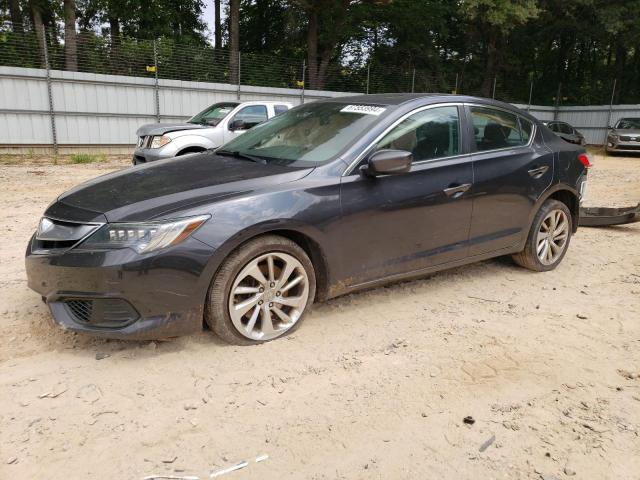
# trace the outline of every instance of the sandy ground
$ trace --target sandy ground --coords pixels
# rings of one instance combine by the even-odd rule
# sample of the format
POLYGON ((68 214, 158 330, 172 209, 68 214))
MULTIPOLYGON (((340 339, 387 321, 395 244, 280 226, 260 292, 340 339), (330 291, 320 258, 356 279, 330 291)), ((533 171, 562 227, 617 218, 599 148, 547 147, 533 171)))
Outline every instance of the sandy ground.
MULTIPOLYGON (((231 479, 406 479, 424 478, 487 479, 640 478, 640 225, 579 230, 562 265, 554 272, 535 274, 518 268, 505 258, 440 273, 425 279, 347 296, 319 305, 292 337, 255 347, 235 347, 222 344, 208 332, 166 342, 127 342, 99 340, 60 331, 48 324, 49 313, 36 294, 27 289, 23 261, 24 248, 43 210, 56 195, 81 181, 126 165, 124 160, 85 165, 52 165, 42 162, 0 165, 1 230, 0 260, 0 479, 139 479, 152 474, 194 475, 208 479, 210 470, 249 460, 247 468, 222 476, 231 479), (255 458, 264 453, 270 458, 256 464, 255 458), (476 420, 472 426, 462 422, 467 415, 476 420)), ((588 204, 625 205, 640 201, 640 158, 598 158, 591 175, 588 204)))

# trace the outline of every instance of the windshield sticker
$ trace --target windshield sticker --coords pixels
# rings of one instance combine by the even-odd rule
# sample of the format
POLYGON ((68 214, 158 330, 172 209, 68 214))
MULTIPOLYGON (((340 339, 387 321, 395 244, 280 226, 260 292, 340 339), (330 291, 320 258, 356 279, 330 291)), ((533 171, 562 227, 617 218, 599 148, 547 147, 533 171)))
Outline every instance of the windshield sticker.
POLYGON ((365 114, 378 116, 383 113, 386 109, 382 107, 367 105, 348 105, 340 110, 340 112, 353 113, 365 114))
POLYGON ((219 109, 219 113, 224 114, 228 113, 233 109, 229 107, 224 107, 219 109))

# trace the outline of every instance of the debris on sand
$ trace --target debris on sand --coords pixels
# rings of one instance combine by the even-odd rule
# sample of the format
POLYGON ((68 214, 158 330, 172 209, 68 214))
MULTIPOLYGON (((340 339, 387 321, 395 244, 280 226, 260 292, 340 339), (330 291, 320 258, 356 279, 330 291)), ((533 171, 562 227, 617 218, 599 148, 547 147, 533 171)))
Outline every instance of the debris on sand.
POLYGON ((242 461, 242 462, 236 464, 229 467, 224 468, 214 471, 212 471, 209 477, 210 478, 214 478, 246 467, 250 464, 246 461, 242 461))
POLYGON ((463 418, 463 423, 465 424, 472 425, 475 423, 475 419, 471 416, 467 416, 463 418))
POLYGON ((494 443, 496 439, 495 435, 492 435, 489 439, 484 442, 479 448, 479 452, 483 452, 488 448, 494 443))

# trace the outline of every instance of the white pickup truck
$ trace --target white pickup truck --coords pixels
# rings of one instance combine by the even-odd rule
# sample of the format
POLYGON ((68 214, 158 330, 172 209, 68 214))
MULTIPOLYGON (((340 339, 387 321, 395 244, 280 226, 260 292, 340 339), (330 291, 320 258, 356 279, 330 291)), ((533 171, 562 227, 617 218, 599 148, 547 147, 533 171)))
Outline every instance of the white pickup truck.
POLYGON ((292 108, 291 103, 268 101, 253 101, 249 102, 223 102, 214 104, 191 118, 185 123, 156 123, 143 125, 136 132, 138 139, 132 162, 136 165, 190 153, 194 153, 217 148, 254 126, 292 108))

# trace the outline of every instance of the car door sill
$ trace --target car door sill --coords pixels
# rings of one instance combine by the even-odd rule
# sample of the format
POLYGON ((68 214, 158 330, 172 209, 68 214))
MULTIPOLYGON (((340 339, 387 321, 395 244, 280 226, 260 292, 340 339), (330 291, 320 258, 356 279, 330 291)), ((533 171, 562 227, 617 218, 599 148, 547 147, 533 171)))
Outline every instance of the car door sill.
POLYGON ((333 297, 359 290, 371 288, 399 281, 415 279, 428 274, 461 266, 496 257, 518 252, 518 245, 512 245, 501 249, 484 253, 445 263, 403 273, 398 274, 394 274, 376 279, 348 286, 342 291, 336 292, 332 292, 329 297, 333 297))

